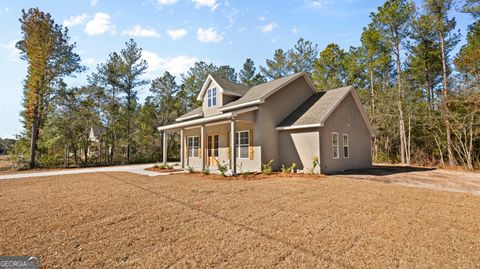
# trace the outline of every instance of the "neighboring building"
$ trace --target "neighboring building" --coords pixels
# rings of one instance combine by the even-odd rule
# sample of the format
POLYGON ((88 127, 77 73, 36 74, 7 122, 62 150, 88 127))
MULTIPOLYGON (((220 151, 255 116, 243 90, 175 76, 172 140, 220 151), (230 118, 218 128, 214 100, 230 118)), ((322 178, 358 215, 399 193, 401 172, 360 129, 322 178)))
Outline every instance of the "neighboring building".
POLYGON ((105 134, 106 130, 104 127, 91 127, 90 130, 88 140, 90 142, 89 146, 87 150, 87 154, 89 157, 93 156, 97 157, 101 156, 102 144, 102 136, 105 134))
MULTIPOLYGON (((261 165, 273 160, 272 166, 274 170, 280 169, 282 164, 286 166, 296 163, 298 169, 306 171, 311 170, 314 157, 319 158, 319 166, 314 171, 327 174, 350 169, 371 167, 371 138, 374 133, 353 86, 344 87, 319 93, 306 73, 301 72, 256 86, 248 87, 215 76, 209 75, 202 88, 197 99, 203 101, 203 105, 177 118, 177 123, 157 128, 163 132, 174 131, 180 133, 181 145, 181 167, 192 167, 199 171, 208 167, 215 170, 217 160, 224 164, 228 164, 233 173, 245 171, 261 171, 261 165)), ((167 156, 167 136, 163 135, 163 156, 167 156)))

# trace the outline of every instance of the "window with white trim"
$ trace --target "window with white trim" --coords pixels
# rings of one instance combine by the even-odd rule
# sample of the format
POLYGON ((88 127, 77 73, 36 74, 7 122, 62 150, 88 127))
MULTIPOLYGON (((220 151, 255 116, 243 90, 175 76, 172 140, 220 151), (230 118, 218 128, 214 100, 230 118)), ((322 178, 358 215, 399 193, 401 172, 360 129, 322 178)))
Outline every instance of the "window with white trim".
POLYGON ((338 159, 339 157, 339 140, 338 133, 334 132, 332 132, 332 149, 333 159, 338 159))
POLYGON ((249 154, 249 149, 250 143, 249 138, 250 140, 249 131, 247 130, 245 131, 240 131, 236 132, 236 150, 237 158, 242 159, 247 159, 250 157, 249 154))
POLYGON ((349 158, 349 138, 348 134, 343 134, 343 157, 345 158, 349 158))
POLYGON ((199 150, 198 152, 199 144, 199 137, 197 136, 191 136, 187 138, 188 156, 189 157, 199 157, 199 150))
POLYGON ((215 87, 207 90, 207 103, 208 107, 212 107, 216 106, 217 95, 217 91, 215 87))

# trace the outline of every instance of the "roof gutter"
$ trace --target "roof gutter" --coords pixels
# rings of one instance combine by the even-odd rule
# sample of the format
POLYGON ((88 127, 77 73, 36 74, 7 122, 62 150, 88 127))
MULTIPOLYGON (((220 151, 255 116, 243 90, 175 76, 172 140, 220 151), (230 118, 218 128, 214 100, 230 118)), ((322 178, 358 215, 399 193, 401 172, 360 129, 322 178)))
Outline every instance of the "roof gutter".
POLYGON ((276 130, 280 131, 287 130, 303 129, 310 128, 314 128, 323 127, 323 124, 319 123, 315 124, 308 124, 300 125, 286 126, 276 127, 276 130))
POLYGON ((254 105, 258 105, 264 103, 264 100, 260 99, 258 100, 256 100, 240 104, 226 107, 222 107, 217 110, 222 111, 232 110, 234 109, 246 107, 254 105))

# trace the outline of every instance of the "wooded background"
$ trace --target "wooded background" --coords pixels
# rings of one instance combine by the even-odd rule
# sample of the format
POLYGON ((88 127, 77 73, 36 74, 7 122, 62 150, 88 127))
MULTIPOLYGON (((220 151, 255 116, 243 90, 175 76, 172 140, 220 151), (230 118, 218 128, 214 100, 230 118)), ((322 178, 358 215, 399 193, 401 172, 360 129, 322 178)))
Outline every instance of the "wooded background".
MULTIPOLYGON (((450 0, 424 0, 420 6, 406 0, 392 0, 386 2, 370 15, 371 23, 363 29, 360 47, 343 48, 333 43, 321 49, 313 42, 300 38, 293 48, 275 50, 271 59, 257 68, 252 59, 247 59, 239 72, 227 65, 217 66, 211 63, 197 62, 184 74, 177 78, 167 72, 151 81, 143 79, 148 65, 141 57, 142 51, 133 40, 127 41, 121 51, 111 53, 107 61, 98 65, 95 71, 88 76, 88 83, 78 88, 69 87, 63 79, 85 71, 75 50, 75 43, 70 42, 68 29, 55 23, 50 14, 34 9, 23 11, 20 21, 23 38, 16 44, 22 53, 22 59, 28 62, 28 71, 24 85, 24 110, 22 114, 24 131, 18 141, 0 144, 0 151, 12 154, 16 150, 16 162, 31 167, 80 166, 121 163, 153 162, 161 159, 160 139, 157 127, 171 123, 180 115, 200 105, 195 98, 209 73, 243 84, 254 85, 301 71, 308 72, 319 92, 347 85, 355 85, 377 135, 372 142, 372 153, 375 162, 449 166, 461 166, 471 170, 480 168, 480 0, 457 2, 450 0), (455 18, 448 16, 453 7, 470 14, 474 20, 467 33, 460 33, 455 27, 455 18), (138 97, 139 90, 148 86, 150 94, 142 104, 138 97), (100 134, 98 144, 88 140, 92 126, 100 134), (459 35, 466 35, 466 44, 458 50, 459 35)), ((172 133, 168 159, 178 159, 178 140, 172 133)))

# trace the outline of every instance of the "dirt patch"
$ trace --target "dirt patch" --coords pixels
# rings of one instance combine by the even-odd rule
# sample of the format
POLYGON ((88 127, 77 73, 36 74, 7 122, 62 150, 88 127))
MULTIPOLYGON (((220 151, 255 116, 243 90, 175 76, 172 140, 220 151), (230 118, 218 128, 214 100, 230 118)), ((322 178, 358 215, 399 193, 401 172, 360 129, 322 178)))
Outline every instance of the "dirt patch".
POLYGON ((5 255, 40 255, 44 268, 100 268, 231 267, 356 267, 432 267, 474 268, 480 265, 480 198, 472 195, 405 187, 369 181, 335 177, 326 177, 320 180, 307 178, 272 178, 268 180, 203 180, 188 174, 152 177, 123 173, 97 173, 28 179, 0 181, 0 254, 5 255))

